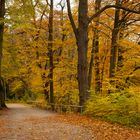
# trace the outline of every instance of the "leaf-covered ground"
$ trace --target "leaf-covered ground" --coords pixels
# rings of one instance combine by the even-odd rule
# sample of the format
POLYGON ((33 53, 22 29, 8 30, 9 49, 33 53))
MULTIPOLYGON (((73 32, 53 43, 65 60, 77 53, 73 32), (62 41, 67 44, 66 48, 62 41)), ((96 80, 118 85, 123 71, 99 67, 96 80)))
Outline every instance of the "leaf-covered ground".
MULTIPOLYGON (((140 140, 140 130, 137 130, 121 126, 122 125, 108 123, 108 122, 97 120, 92 119, 88 117, 73 115, 61 115, 56 117, 55 121, 58 122, 64 122, 68 124, 72 124, 82 126, 91 131, 94 136, 94 139, 97 140, 140 140)), ((52 119, 53 121, 53 118, 52 119)))
POLYGON ((18 104, 12 104, 8 106, 11 108, 5 111, 0 111, 0 140, 140 140, 140 131, 120 126, 121 125, 111 124, 107 122, 91 119, 87 117, 75 115, 59 115, 43 110, 32 108, 31 107, 18 104))

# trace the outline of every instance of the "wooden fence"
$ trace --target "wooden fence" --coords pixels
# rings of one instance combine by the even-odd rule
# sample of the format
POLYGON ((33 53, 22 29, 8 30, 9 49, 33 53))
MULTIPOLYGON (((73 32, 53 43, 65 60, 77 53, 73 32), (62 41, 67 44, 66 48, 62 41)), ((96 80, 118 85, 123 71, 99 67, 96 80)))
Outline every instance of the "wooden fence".
POLYGON ((51 107, 51 109, 57 112, 61 112, 59 113, 66 112, 76 112, 83 113, 83 106, 75 105, 70 105, 56 104, 49 104, 51 107))
POLYGON ((41 104, 43 103, 36 101, 28 101, 29 104, 34 104, 36 106, 43 108, 47 108, 49 110, 55 111, 61 113, 76 112, 83 113, 83 106, 75 105, 69 105, 59 104, 55 104, 51 103, 45 106, 41 104))

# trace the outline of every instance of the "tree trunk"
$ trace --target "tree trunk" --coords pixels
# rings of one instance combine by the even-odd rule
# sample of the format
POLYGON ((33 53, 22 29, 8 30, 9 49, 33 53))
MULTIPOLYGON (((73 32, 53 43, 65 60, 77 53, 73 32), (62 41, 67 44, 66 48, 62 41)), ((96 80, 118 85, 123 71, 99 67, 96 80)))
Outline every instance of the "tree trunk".
POLYGON ((49 40, 48 47, 49 61, 49 76, 50 90, 50 103, 54 103, 54 92, 53 77, 53 71, 54 67, 53 60, 53 41, 52 43, 53 39, 53 7, 54 3, 53 5, 53 0, 50 0, 50 9, 49 18, 49 22, 48 27, 49 33, 48 42, 49 40))
POLYGON ((88 87, 88 70, 87 57, 88 41, 88 15, 87 17, 88 9, 88 1, 86 0, 80 0, 79 3, 79 7, 78 12, 79 10, 78 21, 79 25, 78 30, 78 34, 77 38, 78 38, 77 42, 78 50, 78 78, 79 94, 79 103, 80 105, 84 105, 85 101, 87 100, 89 96, 88 87))
MULTIPOLYGON (((1 76, 2 62, 2 56, 3 44, 3 40, 4 26, 4 21, 0 21, 0 107, 5 107, 6 106, 5 103, 5 96, 3 88, 4 88, 3 85, 1 76)), ((0 20, 4 20, 5 10, 5 0, 0 0, 0 20)))
MULTIPOLYGON (((109 77, 111 78, 111 82, 109 83, 113 84, 111 85, 115 87, 115 80, 112 79, 116 76, 115 75, 117 69, 118 57, 118 46, 117 42, 118 44, 119 30, 119 21, 120 13, 120 9, 116 9, 115 12, 114 28, 112 32, 111 48, 110 59, 110 68, 109 77)), ((116 0, 116 5, 120 5, 121 4, 121 0, 116 0)))
POLYGON ((78 76, 78 80, 79 98, 79 105, 83 106, 86 101, 87 100, 89 96, 88 85, 88 67, 87 58, 88 40, 88 26, 89 22, 88 15, 88 0, 79 0, 78 17, 78 28, 77 28, 73 19, 71 11, 70 0, 67 0, 67 6, 68 14, 72 27, 73 31, 75 35, 77 45, 78 49, 78 65, 77 70, 78 76))
POLYGON ((5 100, 6 94, 6 87, 5 82, 3 78, 0 79, 1 80, 0 84, 0 88, 1 100, 1 106, 2 108, 6 108, 5 100))
MULTIPOLYGON (((99 55, 99 30, 98 32, 99 25, 100 15, 94 20, 95 22, 95 26, 93 30, 93 36, 94 34, 93 39, 92 48, 91 57, 89 69, 88 79, 89 87, 89 91, 91 87, 92 72, 93 64, 94 63, 95 72, 94 76, 95 74, 95 93, 100 93, 101 91, 101 85, 100 74, 99 55)), ((95 14, 99 11, 101 6, 101 1, 103 0, 96 0, 95 3, 95 14)))

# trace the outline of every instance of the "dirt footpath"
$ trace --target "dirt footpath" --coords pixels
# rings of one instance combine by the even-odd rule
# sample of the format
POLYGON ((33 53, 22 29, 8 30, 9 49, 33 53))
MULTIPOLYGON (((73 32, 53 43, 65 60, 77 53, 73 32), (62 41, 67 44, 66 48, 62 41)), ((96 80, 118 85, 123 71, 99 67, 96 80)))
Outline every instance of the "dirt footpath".
POLYGON ((85 116, 75 115, 70 114, 64 115, 57 114, 44 110, 43 110, 20 104, 8 104, 9 109, 5 111, 0 111, 0 140, 140 140, 140 130, 137 130, 121 126, 122 125, 108 123, 108 122, 97 120, 85 116))
POLYGON ((20 104, 8 104, 8 110, 4 111, 0 111, 0 140, 96 140, 93 135, 92 131, 82 126, 74 124, 64 122, 60 121, 56 121, 57 117, 58 116, 54 113, 44 110, 43 110, 20 104))

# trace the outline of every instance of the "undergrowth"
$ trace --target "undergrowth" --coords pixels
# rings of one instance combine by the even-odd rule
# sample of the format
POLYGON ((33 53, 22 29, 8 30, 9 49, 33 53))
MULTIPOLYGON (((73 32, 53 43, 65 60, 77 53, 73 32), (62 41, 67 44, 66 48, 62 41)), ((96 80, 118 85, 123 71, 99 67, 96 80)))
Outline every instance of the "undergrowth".
POLYGON ((121 92, 123 93, 113 93, 105 97, 99 95, 95 95, 95 93, 86 104, 86 106, 84 114, 99 118, 104 119, 110 121, 114 123, 118 123, 124 125, 126 125, 132 127, 140 128, 140 97, 139 93, 121 92))

